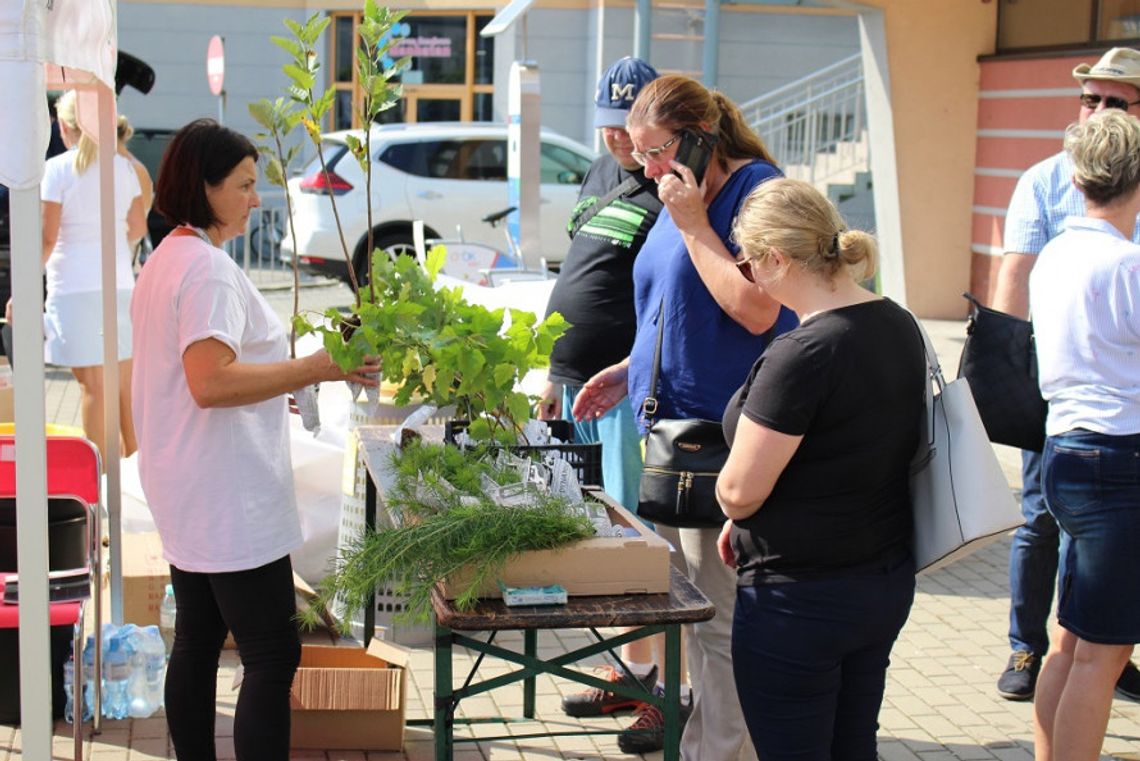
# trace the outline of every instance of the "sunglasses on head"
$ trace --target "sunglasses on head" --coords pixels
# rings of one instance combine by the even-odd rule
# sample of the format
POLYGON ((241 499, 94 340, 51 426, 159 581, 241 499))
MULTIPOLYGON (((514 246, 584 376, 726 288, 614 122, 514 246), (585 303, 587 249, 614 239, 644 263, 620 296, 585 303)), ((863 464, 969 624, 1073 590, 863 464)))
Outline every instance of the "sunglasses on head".
POLYGON ((1134 101, 1127 101, 1126 99, 1116 96, 1111 96, 1103 97, 1100 95, 1092 93, 1082 93, 1079 97, 1082 106, 1091 110, 1096 110, 1103 100, 1105 107, 1114 109, 1125 110, 1134 105, 1140 104, 1140 100, 1134 101))

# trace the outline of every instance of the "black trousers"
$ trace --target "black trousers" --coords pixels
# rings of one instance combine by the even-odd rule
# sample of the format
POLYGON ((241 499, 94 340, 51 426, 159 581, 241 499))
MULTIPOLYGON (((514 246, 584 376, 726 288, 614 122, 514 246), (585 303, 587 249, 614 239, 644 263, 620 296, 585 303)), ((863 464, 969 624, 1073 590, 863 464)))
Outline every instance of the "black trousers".
POLYGON ((227 573, 192 573, 171 567, 171 578, 177 604, 175 638, 165 685, 166 717, 178 761, 215 761, 216 688, 220 654, 228 631, 234 634, 244 671, 234 718, 234 750, 238 761, 286 761, 289 757, 290 689, 300 658, 301 647, 294 618, 296 612, 291 563, 287 556, 256 569, 227 573))

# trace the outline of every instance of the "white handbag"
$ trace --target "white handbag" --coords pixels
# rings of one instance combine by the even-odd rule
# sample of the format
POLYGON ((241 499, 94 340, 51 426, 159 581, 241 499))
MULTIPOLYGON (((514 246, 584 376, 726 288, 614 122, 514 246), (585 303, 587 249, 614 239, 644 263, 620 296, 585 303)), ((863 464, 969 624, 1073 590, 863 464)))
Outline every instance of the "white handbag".
POLYGON ((967 381, 962 377, 947 384, 930 339, 919 321, 914 319, 924 343, 929 374, 925 388, 925 412, 919 446, 911 466, 910 485, 914 523, 913 550, 919 572, 935 570, 969 555, 1022 523, 1023 518, 987 436, 967 381), (932 383, 938 390, 932 393, 932 383))

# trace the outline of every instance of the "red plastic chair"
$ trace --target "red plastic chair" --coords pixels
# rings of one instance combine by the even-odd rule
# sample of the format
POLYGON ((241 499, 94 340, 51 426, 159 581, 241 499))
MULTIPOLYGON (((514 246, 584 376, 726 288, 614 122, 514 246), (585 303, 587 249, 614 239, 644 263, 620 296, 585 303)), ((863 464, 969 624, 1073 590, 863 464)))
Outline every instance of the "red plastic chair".
MULTIPOLYGON (((101 674, 102 596, 101 465, 98 450, 92 442, 82 437, 49 435, 46 441, 47 498, 72 499, 87 507, 88 563, 93 591, 94 604, 95 672, 101 674)), ((50 621, 52 625, 74 623, 73 657, 78 670, 82 662, 82 640, 85 600, 75 602, 59 602, 50 604, 50 621)), ((0 434, 0 498, 14 499, 16 495, 15 460, 15 436, 0 434)), ((74 725, 75 759, 82 759, 82 679, 77 676, 74 684, 76 711, 74 725)), ((99 731, 101 723, 101 690, 96 690, 93 722, 95 731, 99 731)))

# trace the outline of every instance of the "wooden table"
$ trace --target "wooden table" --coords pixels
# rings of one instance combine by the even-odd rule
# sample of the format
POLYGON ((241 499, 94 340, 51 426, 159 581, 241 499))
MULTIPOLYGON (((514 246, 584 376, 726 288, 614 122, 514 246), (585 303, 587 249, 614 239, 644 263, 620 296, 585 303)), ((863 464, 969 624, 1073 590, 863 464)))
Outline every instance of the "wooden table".
POLYGON ((455 738, 455 724, 518 721, 504 717, 456 719, 455 710, 461 699, 521 681, 523 685, 523 721, 535 718, 535 676, 546 673, 659 706, 665 719, 664 742, 664 761, 679 760, 680 720, 680 625, 712 619, 715 608, 685 576, 673 567, 669 594, 571 597, 566 605, 508 607, 500 600, 481 600, 469 611, 460 611, 436 589, 431 600, 436 622, 434 719, 423 721, 433 726, 437 761, 451 761, 455 743, 590 734, 612 734, 613 730, 588 730, 455 738), (637 686, 620 686, 566 666, 607 651, 620 663, 616 649, 625 643, 663 632, 665 636, 664 697, 658 697, 637 686), (552 658, 538 658, 537 631, 568 628, 588 628, 597 642, 552 658), (461 687, 453 686, 453 648, 457 645, 480 653, 461 687), (519 665, 517 670, 479 682, 472 682, 484 657, 489 655, 519 665), (523 630, 523 649, 521 653, 494 644, 495 635, 502 630, 523 630), (606 637, 598 629, 610 627, 634 627, 629 631, 606 637), (463 632, 486 632, 485 641, 463 632))
MULTIPOLYGON (((435 621, 435 689, 434 712, 432 719, 407 721, 409 725, 431 725, 434 730, 437 761, 451 761, 455 743, 590 734, 614 734, 613 730, 588 730, 455 738, 455 724, 520 721, 510 717, 455 718, 455 709, 461 699, 518 682, 523 682, 523 721, 535 719, 535 678, 546 673, 659 706, 665 719, 664 761, 679 761, 680 718, 680 625, 712 619, 716 609, 678 569, 672 567, 669 594, 631 594, 608 596, 572 596, 566 605, 508 607, 500 600, 481 600, 469 611, 460 611, 436 588, 431 599, 435 621), (638 686, 624 687, 566 666, 607 651, 621 665, 617 650, 621 645, 660 633, 665 634, 664 697, 659 697, 638 686), (538 658, 538 630, 589 628, 596 642, 553 658, 538 658), (456 645, 480 653, 460 688, 453 684, 453 650, 456 645), (517 670, 479 682, 472 682, 486 655, 519 665, 517 670), (507 630, 523 631, 523 649, 521 653, 494 644, 496 633, 507 630), (628 627, 632 630, 605 637, 600 628, 628 627), (476 633, 486 633, 486 639, 475 638, 476 633)), ((361 426, 356 431, 368 475, 365 485, 364 523, 369 527, 375 526, 378 518, 378 492, 375 481, 381 476, 385 447, 395 426, 361 426)), ((374 625, 374 604, 365 608, 365 638, 370 640, 374 625)))

